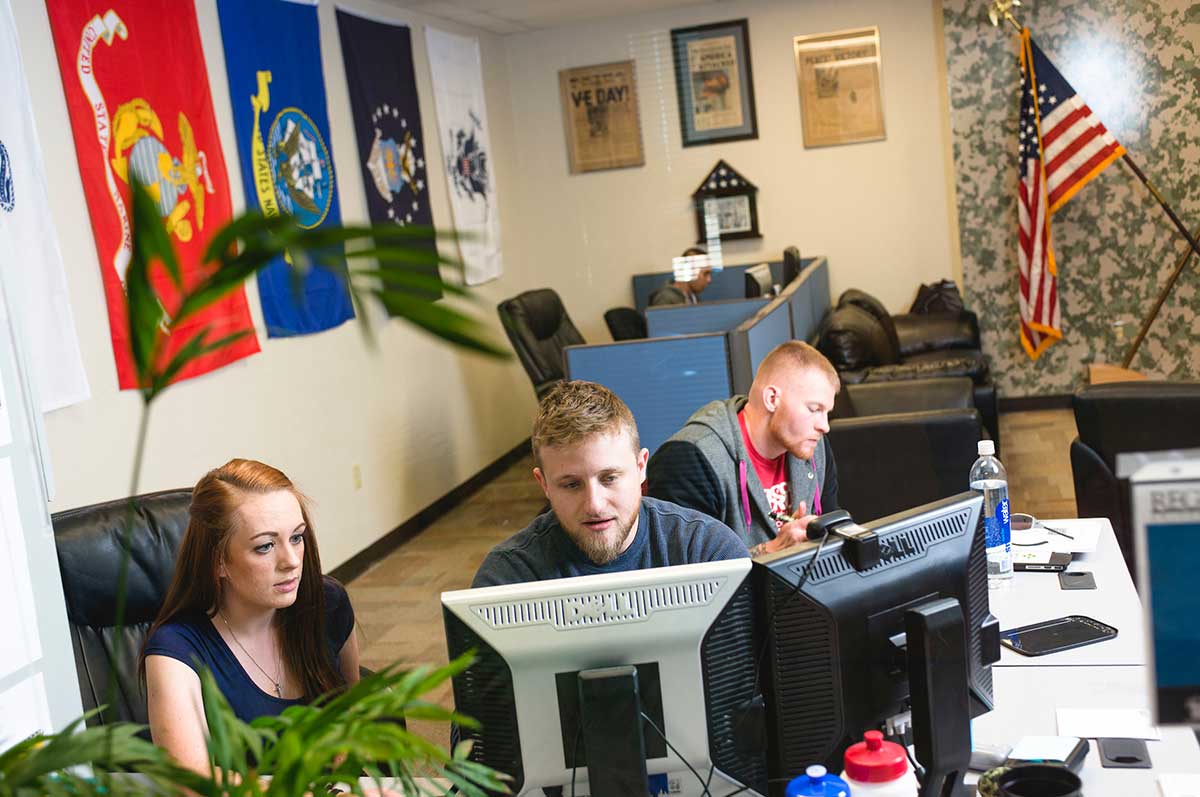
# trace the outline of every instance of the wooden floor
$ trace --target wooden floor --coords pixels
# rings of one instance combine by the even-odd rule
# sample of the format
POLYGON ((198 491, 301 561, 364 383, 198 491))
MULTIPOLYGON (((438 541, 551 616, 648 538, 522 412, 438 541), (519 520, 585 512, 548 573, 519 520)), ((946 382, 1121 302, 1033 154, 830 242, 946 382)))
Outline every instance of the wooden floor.
MULTIPOLYGON (((525 526, 546 502, 531 474, 532 462, 526 457, 449 513, 348 585, 361 630, 362 664, 375 669, 398 661, 411 665, 444 663, 447 659, 439 599, 442 591, 467 588, 483 557, 493 546, 525 526)), ((1076 434, 1071 410, 1047 410, 1003 414, 1001 418, 1002 459, 1008 469, 1011 507, 1046 519, 1076 516, 1068 447, 1076 434)), ((448 745, 447 727, 415 722, 411 726, 436 744, 448 745)), ((433 701, 450 706, 449 686, 428 696, 433 701)))

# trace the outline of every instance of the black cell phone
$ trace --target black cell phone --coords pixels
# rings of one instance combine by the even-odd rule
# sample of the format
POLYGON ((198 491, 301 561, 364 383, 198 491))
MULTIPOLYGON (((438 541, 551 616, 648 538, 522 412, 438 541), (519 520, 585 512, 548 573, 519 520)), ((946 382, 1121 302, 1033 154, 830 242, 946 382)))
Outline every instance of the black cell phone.
POLYGON ((1029 656, 1040 656, 1099 642, 1116 637, 1118 629, 1080 614, 1045 621, 1001 632, 1001 643, 1018 653, 1029 656))

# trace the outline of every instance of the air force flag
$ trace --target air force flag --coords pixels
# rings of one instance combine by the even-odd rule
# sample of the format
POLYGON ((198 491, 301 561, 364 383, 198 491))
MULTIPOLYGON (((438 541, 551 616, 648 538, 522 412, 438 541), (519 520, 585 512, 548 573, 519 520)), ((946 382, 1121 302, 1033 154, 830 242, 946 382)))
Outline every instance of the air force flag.
MULTIPOLYGON (((425 145, 413 64, 411 34, 407 26, 375 21, 338 9, 336 13, 370 221, 376 224, 432 226, 425 158, 425 145)), ((431 265, 428 276, 438 277, 436 265, 431 265)), ((431 236, 429 243, 431 250, 436 244, 431 236)))
MULTIPOLYGON (((264 215, 290 214, 305 228, 341 223, 331 151, 321 60, 316 4, 273 0, 217 0, 247 206, 258 207, 264 215)), ((304 276, 301 294, 297 295, 289 261, 281 257, 259 272, 258 285, 269 336, 274 337, 312 333, 337 326, 355 315, 343 276, 315 267, 304 276)), ((344 270, 344 259, 338 250, 335 257, 344 270)))

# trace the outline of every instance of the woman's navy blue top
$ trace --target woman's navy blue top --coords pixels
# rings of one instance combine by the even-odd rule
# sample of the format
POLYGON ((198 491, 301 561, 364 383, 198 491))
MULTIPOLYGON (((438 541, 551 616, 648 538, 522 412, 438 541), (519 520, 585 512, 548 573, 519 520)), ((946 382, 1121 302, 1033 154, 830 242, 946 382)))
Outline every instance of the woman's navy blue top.
MULTIPOLYGON (((217 685, 239 719, 247 723, 259 716, 278 715, 289 706, 305 703, 306 699, 282 699, 260 689, 243 668, 208 616, 200 615, 181 615, 159 627, 146 644, 145 655, 161 655, 182 661, 198 673, 202 665, 210 670, 217 685)), ((355 625, 354 612, 345 588, 335 580, 327 576, 323 580, 325 604, 325 625, 328 653, 334 669, 340 674, 338 658, 355 625)))

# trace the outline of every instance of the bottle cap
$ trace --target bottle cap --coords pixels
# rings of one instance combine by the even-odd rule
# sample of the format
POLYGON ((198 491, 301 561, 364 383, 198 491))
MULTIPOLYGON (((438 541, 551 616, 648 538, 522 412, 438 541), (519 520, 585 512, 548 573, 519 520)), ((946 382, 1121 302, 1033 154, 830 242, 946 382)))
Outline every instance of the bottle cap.
POLYGON ((986 439, 978 442, 977 450, 979 456, 994 456, 995 452, 994 440, 986 439))
POLYGON ((787 797, 850 797, 850 790, 848 784, 836 775, 829 774, 824 766, 817 764, 807 766, 804 775, 793 778, 788 784, 785 793, 787 797))
POLYGON ((902 777, 909 770, 905 750, 899 744, 883 741, 883 734, 875 729, 864 734, 864 741, 850 746, 845 753, 844 774, 852 780, 864 783, 876 783, 892 781, 902 777))

